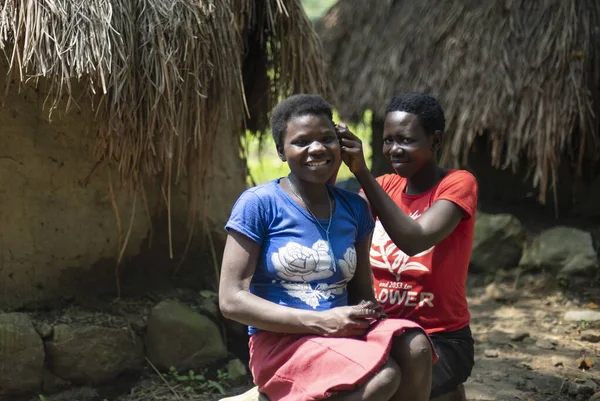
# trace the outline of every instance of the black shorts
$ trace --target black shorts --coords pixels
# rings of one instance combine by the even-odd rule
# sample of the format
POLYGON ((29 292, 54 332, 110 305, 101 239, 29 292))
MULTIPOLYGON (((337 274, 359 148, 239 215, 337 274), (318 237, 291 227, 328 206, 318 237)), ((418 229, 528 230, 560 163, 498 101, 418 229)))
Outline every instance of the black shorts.
POLYGON ((457 386, 465 382, 470 375, 474 364, 474 342, 469 325, 464 328, 456 331, 431 334, 430 337, 439 357, 438 361, 433 366, 431 397, 432 398, 442 395, 454 390, 457 386))

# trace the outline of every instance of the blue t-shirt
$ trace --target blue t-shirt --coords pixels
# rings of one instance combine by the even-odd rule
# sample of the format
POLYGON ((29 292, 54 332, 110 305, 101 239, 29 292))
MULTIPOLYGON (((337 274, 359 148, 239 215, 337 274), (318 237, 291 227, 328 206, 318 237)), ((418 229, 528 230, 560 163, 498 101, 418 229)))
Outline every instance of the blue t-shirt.
MULTIPOLYGON (((243 234, 261 246, 261 253, 249 289, 251 293, 278 304, 301 309, 326 310, 348 304, 347 283, 353 277, 356 267, 355 244, 367 238, 374 228, 374 221, 366 202, 358 195, 329 185, 330 192, 335 202, 328 243, 324 229, 319 226, 313 217, 283 190, 277 179, 246 190, 235 203, 225 228, 243 234)), ((327 228, 329 219, 318 219, 322 227, 327 228)), ((255 334, 259 330, 249 326, 249 335, 255 334)))

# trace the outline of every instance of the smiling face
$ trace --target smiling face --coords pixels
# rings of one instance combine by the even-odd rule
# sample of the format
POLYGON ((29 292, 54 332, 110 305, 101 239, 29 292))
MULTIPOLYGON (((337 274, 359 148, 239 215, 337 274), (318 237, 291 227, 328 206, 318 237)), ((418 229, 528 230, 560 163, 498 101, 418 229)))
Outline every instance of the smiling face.
POLYGON ((306 182, 323 184, 327 182, 341 164, 341 149, 336 134, 333 122, 326 116, 322 114, 317 115, 309 114, 291 118, 287 124, 283 147, 279 152, 282 160, 286 160, 292 173, 298 178, 306 182))
POLYGON ((384 122, 383 139, 383 151, 384 155, 391 163, 396 173, 403 177, 409 178, 421 170, 424 166, 436 161, 435 156, 441 141, 441 131, 436 131, 430 134, 426 133, 421 124, 417 115, 400 111, 388 112, 384 122))

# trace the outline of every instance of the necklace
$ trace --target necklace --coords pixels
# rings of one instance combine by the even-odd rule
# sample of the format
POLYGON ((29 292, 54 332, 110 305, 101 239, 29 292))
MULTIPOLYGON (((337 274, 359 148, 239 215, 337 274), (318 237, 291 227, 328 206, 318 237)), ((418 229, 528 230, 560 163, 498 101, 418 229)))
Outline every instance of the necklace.
POLYGON ((333 259, 333 250, 330 242, 329 233, 331 225, 333 212, 332 207, 332 201, 328 190, 326 187, 326 192, 328 200, 329 206, 329 216, 327 228, 324 227, 308 206, 304 200, 295 189, 288 175, 287 180, 288 178, 288 184, 292 192, 302 203, 306 209, 310 214, 319 227, 325 232, 330 255, 331 255, 333 259))

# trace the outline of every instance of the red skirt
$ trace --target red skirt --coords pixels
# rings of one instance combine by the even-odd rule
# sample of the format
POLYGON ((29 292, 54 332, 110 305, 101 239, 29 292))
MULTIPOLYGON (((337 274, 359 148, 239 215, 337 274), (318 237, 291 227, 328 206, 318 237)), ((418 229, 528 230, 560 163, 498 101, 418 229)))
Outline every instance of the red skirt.
MULTIPOLYGON (((389 358, 393 337, 402 335, 407 329, 423 329, 417 324, 405 319, 387 319, 376 322, 364 338, 336 338, 311 335, 285 334, 261 331, 251 336, 249 343, 250 349, 250 367, 254 380, 260 391, 268 396, 271 401, 298 401, 319 400, 328 398, 337 392, 353 390, 363 384, 383 367, 389 358)), ((434 362, 438 359, 434 352, 434 362)))

